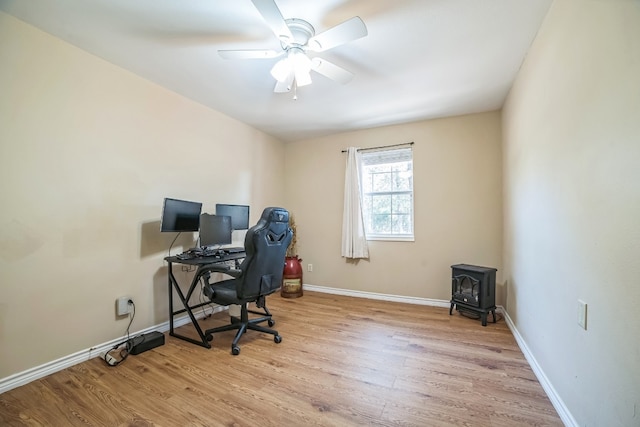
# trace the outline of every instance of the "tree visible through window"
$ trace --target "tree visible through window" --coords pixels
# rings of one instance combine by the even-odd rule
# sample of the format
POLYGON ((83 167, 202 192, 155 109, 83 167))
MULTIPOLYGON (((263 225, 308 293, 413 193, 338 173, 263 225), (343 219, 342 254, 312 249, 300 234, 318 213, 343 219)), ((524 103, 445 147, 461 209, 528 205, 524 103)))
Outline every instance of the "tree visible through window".
POLYGON ((404 148, 361 152, 361 178, 363 202, 363 213, 367 236, 369 240, 381 239, 400 240, 413 240, 413 171, 412 148, 404 148))

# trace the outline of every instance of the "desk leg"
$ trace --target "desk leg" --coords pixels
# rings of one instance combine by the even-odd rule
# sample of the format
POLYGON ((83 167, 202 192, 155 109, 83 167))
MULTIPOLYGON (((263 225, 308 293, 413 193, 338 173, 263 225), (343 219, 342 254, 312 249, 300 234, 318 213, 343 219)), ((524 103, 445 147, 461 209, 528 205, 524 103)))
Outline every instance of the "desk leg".
POLYGON ((173 283, 175 280, 172 270, 172 264, 170 261, 168 264, 168 290, 169 312, 170 316, 169 318, 170 330, 169 332, 172 337, 174 334, 174 324, 173 295, 172 291, 173 283))
MULTIPOLYGON (((211 348, 210 344, 207 340, 199 324, 192 311, 192 307, 189 306, 188 301, 179 286, 172 271, 172 263, 169 263, 169 270, 168 274, 169 278, 169 294, 170 322, 170 335, 177 338, 202 346, 206 348, 211 348), (191 338, 177 333, 174 330, 174 315, 186 312, 200 337, 200 341, 191 338), (175 289, 185 309, 174 311, 173 304, 173 296, 172 289, 175 289)), ((196 285, 199 279, 199 275, 197 273, 192 282, 188 295, 191 295, 193 287, 196 285)))

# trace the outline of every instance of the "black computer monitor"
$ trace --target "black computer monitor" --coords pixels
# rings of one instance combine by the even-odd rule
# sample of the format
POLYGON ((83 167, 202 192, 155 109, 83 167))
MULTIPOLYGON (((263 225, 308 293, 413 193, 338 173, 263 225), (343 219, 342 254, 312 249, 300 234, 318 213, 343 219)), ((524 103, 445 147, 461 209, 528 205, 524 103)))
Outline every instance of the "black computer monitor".
POLYGON ((226 244, 230 244, 232 241, 232 231, 231 216, 226 216, 212 215, 205 213, 201 215, 200 222, 200 247, 207 247, 226 244))
POLYGON ((216 215, 222 215, 231 217, 232 226, 233 230, 247 230, 249 227, 249 206, 245 205, 219 204, 216 204, 216 215))
POLYGON ((164 198, 161 223, 161 232, 193 232, 198 231, 199 227, 202 203, 176 199, 170 198, 164 198))

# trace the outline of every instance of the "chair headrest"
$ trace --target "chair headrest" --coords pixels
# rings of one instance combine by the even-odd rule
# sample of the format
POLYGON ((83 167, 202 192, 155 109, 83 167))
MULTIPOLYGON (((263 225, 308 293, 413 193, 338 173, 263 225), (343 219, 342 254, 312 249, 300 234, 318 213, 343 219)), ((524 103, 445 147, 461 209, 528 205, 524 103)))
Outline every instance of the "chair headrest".
POLYGON ((289 220, 289 212, 285 209, 277 207, 269 207, 264 209, 262 214, 261 219, 262 220, 270 222, 283 223, 288 224, 289 220))

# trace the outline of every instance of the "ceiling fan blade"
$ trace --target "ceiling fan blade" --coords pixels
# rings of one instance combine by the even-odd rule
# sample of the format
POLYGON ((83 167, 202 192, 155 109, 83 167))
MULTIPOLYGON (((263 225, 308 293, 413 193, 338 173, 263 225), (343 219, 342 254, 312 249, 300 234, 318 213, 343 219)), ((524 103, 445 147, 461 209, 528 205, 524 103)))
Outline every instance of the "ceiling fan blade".
POLYGON ((293 40, 293 36, 274 0, 252 0, 252 2, 256 8, 260 13, 276 36, 282 41, 289 42, 287 41, 293 40))
POLYGON ((311 69, 329 78, 342 84, 346 84, 353 78, 353 74, 345 69, 323 59, 315 57, 311 61, 311 69))
POLYGON ((277 81, 276 86, 275 84, 274 92, 279 93, 288 92, 291 90, 294 79, 294 73, 290 72, 286 79, 282 81, 277 81))
POLYGON ((219 56, 225 59, 254 59, 275 58, 282 55, 284 52, 279 52, 272 50, 218 50, 219 56))
POLYGON ((360 17, 356 16, 321 33, 310 38, 307 45, 310 50, 321 52, 351 41, 361 38, 367 35, 368 33, 366 26, 360 17))

